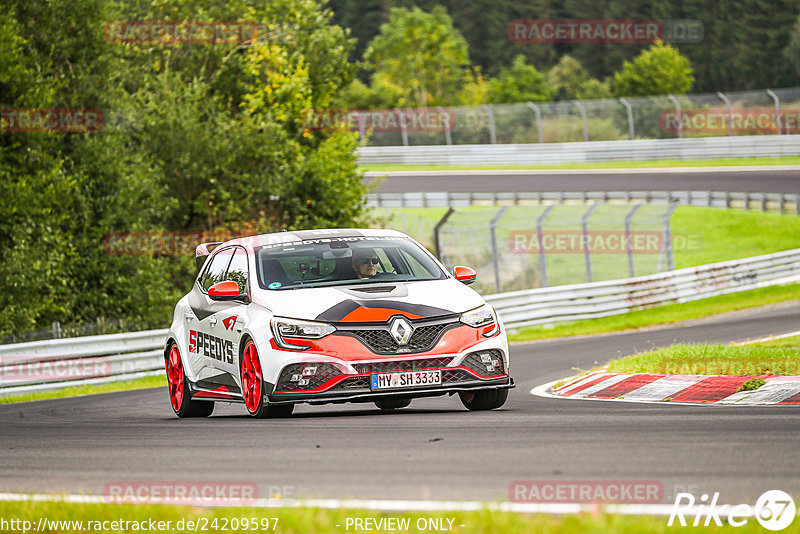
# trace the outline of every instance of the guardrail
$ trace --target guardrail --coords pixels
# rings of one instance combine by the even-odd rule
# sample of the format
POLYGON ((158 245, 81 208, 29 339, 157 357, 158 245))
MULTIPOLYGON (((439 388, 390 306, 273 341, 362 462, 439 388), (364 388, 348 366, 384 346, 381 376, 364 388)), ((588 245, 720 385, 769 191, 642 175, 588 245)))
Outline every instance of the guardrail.
POLYGON ((99 384, 160 374, 164 372, 164 347, 168 329, 39 341, 0 345, 0 396, 26 393, 92 384, 99 384))
POLYGON ((358 147, 357 154, 361 165, 377 164, 468 165, 550 164, 619 161, 674 160, 795 156, 800 154, 800 135, 757 135, 750 136, 682 138, 672 139, 644 139, 613 141, 525 144, 455 145, 393 146, 358 147))
POLYGON ((619 280, 561 286, 496 294, 486 298, 495 308, 507 327, 512 328, 530 325, 545 324, 610 316, 660 304, 685 302, 773 285, 796 282, 800 281, 800 248, 778 253, 687 268, 651 275, 619 280))
POLYGON ((434 192, 372 193, 366 195, 367 205, 371 207, 401 208, 450 207, 464 207, 478 205, 533 205, 598 202, 609 203, 621 203, 642 202, 650 204, 674 204, 778 212, 782 214, 791 212, 800 215, 800 194, 790 193, 768 193, 705 191, 598 191, 596 192, 434 192))
MULTIPOLYGON (((800 248, 757 257, 723 262, 628 279, 545 288, 491 295, 486 298, 497 310, 508 328, 609 316, 659 304, 682 302, 773 285, 800 281, 800 248)), ((0 346, 0 396, 125 380, 164 373, 163 351, 167 329, 138 332, 31 342, 0 346)))

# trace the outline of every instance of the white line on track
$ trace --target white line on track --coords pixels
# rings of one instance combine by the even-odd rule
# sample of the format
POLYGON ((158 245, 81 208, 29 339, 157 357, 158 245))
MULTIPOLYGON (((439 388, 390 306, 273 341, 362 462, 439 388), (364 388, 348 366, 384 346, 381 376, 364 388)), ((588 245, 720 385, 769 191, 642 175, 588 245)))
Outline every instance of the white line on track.
MULTIPOLYGON (((464 512, 486 510, 498 512, 507 512, 533 514, 541 513, 558 515, 603 512, 611 514, 630 515, 669 516, 673 510, 674 504, 612 504, 604 506, 591 503, 491 502, 471 501, 392 500, 325 499, 259 499, 246 507, 263 508, 312 508, 366 510, 388 512, 403 512, 407 511, 428 512, 442 512, 455 511, 464 512)), ((0 493, 0 501, 17 502, 57 502, 87 504, 105 504, 110 502, 108 497, 93 495, 77 495, 0 493)), ((684 514, 694 517, 705 507, 680 507, 684 514)), ((230 506, 230 504, 208 504, 207 507, 230 506)), ((737 513, 737 517, 753 517, 750 515, 737 513)), ((150 500, 147 504, 160 504, 150 500)), ((726 514, 718 514, 722 519, 726 514)))
POLYGON ((732 345, 737 346, 748 345, 758 343, 785 338, 797 336, 800 336, 800 331, 796 331, 778 335, 773 335, 753 340, 748 340, 740 342, 733 342, 732 345))
POLYGON ((507 169, 489 170, 485 169, 465 170, 376 171, 368 171, 363 174, 368 178, 384 176, 392 177, 413 176, 487 176, 510 175, 552 175, 557 174, 561 175, 584 174, 650 174, 663 173, 677 174, 722 172, 800 171, 800 165, 767 165, 765 166, 753 166, 679 167, 616 168, 605 168, 597 169, 589 168, 567 169, 507 169))

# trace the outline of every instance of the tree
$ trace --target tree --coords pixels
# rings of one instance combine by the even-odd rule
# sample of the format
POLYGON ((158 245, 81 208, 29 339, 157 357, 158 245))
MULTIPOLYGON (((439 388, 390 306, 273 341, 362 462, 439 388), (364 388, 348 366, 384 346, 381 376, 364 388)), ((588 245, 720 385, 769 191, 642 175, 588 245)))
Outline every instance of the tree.
POLYGON ((552 90, 556 100, 589 99, 605 98, 611 95, 606 83, 592 78, 579 62, 570 56, 566 55, 548 72, 547 80, 552 90))
POLYGON ((552 97, 552 91, 546 81, 544 74, 540 73, 535 67, 526 63, 525 56, 520 54, 515 57, 511 67, 502 69, 498 76, 490 80, 489 85, 488 98, 491 103, 510 103, 534 101, 549 101, 552 97))
POLYGON ((381 32, 370 44, 365 55, 366 64, 375 69, 373 80, 389 79, 403 91, 404 96, 397 105, 424 107, 432 105, 447 105, 455 102, 459 91, 470 79, 470 62, 465 39, 453 26, 452 21, 443 7, 437 6, 429 13, 415 7, 411 9, 391 8, 389 23, 381 25, 381 32))
POLYGON ((58 132, 31 133, 0 129, 0 309, 0 337, 48 325, 51 321, 84 322, 106 317, 164 326, 179 295, 192 283, 193 257, 146 254, 108 254, 103 237, 110 232, 264 231, 330 226, 351 226, 364 212, 362 181, 356 163, 357 136, 346 132, 311 131, 304 122, 309 110, 327 108, 354 74, 347 58, 352 42, 317 0, 168 0, 139 5, 101 0, 13 0, 0 8, 0 93, 7 108, 97 108, 105 111, 101 132, 64 133, 58 132), (111 20, 249 20, 263 28, 267 38, 256 41, 171 46, 112 42, 103 33, 104 23, 111 20))
POLYGON ((687 93, 694 81, 693 70, 689 60, 676 49, 671 46, 658 42, 647 50, 643 52, 631 62, 626 61, 621 70, 614 75, 614 91, 616 96, 644 96, 687 93))

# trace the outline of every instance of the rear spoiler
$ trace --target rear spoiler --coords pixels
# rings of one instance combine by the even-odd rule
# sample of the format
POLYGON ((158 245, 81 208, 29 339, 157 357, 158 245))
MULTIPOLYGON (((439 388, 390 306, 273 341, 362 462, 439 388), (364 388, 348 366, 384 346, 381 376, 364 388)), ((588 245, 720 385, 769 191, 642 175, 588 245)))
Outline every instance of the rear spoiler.
POLYGON ((213 251, 213 250, 224 242, 208 242, 206 243, 202 243, 198 245, 195 250, 196 262, 198 273, 202 268, 207 258, 213 251))

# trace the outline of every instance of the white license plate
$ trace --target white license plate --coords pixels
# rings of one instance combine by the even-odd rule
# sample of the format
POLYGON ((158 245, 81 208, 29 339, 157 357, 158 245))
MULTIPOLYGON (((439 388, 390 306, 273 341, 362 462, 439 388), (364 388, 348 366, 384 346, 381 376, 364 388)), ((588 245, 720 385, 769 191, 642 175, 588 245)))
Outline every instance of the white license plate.
POLYGON ((442 382, 440 370, 431 370, 427 371, 412 371, 389 373, 371 374, 371 390, 377 390, 432 385, 440 385, 442 382))

